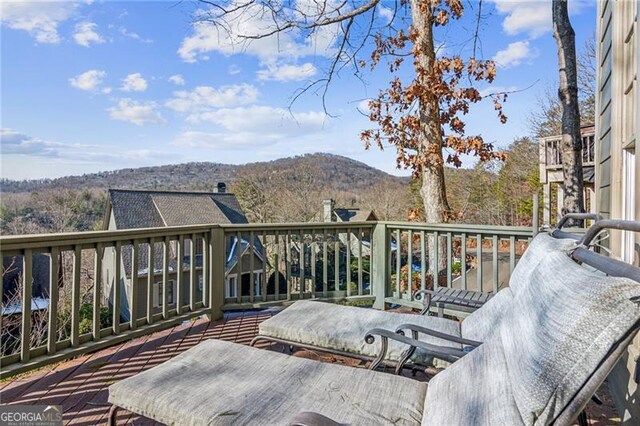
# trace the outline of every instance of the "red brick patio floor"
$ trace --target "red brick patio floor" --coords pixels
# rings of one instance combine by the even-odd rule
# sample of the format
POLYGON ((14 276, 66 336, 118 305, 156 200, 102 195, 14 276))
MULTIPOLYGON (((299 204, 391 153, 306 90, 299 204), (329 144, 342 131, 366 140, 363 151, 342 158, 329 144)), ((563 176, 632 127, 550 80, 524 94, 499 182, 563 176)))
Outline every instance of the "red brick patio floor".
MULTIPOLYGON (((212 322, 198 319, 146 336, 62 363, 54 365, 7 380, 0 383, 0 402, 4 404, 25 404, 62 405, 64 414, 64 425, 97 425, 106 423, 109 406, 107 402, 109 385, 166 361, 206 339, 220 339, 247 345, 257 333, 259 323, 273 315, 274 311, 248 311, 226 315, 223 320, 212 322)), ((598 394, 604 401, 603 405, 589 404, 588 412, 591 425, 606 425, 618 423, 619 419, 605 383, 598 394)), ((294 355, 325 362, 338 363, 365 368, 365 364, 357 360, 308 351, 297 351, 294 355)), ((158 423, 120 409, 117 425, 150 425, 158 423)), ((426 380, 427 376, 418 373, 417 380, 426 380)))

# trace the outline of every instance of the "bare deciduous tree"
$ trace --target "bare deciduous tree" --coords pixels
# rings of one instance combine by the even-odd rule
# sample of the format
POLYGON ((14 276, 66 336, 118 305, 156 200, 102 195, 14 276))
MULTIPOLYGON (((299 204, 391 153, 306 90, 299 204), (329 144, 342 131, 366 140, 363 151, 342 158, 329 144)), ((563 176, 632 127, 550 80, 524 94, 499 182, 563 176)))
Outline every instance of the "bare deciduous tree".
POLYGON ((559 76, 559 87, 558 94, 562 109, 562 160, 564 179, 564 193, 563 214, 570 212, 584 212, 583 178, 582 169, 582 143, 580 133, 580 121, 578 91, 577 68, 575 41, 575 33, 569 19, 567 0, 552 0, 553 29, 558 48, 559 76))

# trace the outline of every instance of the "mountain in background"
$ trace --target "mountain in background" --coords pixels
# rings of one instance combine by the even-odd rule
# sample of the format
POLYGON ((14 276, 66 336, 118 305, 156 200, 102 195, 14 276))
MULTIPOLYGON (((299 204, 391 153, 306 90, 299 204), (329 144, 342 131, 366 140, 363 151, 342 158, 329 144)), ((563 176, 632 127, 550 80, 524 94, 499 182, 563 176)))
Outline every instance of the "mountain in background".
POLYGON ((397 184, 406 184, 410 179, 396 177, 358 161, 336 155, 318 153, 281 159, 272 161, 237 165, 203 162, 124 169, 51 179, 24 180, 20 181, 3 179, 0 182, 2 192, 11 193, 30 192, 49 189, 131 188, 206 191, 213 191, 219 181, 231 185, 246 175, 259 175, 270 180, 274 178, 294 180, 304 177, 305 182, 311 182, 315 188, 323 192, 333 190, 355 192, 369 187, 381 181, 393 182, 397 184))

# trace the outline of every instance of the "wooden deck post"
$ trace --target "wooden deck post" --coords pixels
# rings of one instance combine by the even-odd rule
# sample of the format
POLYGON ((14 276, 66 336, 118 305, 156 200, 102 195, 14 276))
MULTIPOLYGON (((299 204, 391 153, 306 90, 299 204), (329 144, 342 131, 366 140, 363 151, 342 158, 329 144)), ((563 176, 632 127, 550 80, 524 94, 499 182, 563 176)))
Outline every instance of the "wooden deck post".
POLYGON ((374 226, 371 235, 370 285, 372 290, 372 294, 376 297, 373 307, 377 309, 384 310, 385 306, 385 300, 388 286, 389 268, 389 260, 388 256, 390 252, 386 224, 378 222, 374 226))
POLYGON ((225 297, 226 252, 225 237, 224 229, 217 227, 211 229, 209 241, 209 255, 211 260, 208 264, 210 268, 210 274, 204 274, 207 276, 209 289, 208 293, 209 301, 208 305, 209 309, 208 318, 211 321, 219 319, 223 317, 222 308, 225 297))

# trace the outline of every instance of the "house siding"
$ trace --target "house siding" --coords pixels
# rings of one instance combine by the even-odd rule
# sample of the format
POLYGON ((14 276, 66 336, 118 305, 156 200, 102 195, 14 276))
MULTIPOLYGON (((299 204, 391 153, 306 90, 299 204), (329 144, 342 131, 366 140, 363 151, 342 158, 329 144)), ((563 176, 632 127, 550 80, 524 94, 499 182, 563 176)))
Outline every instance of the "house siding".
MULTIPOLYGON (((598 2, 598 40, 597 52, 598 68, 596 106, 596 131, 598 148, 596 152, 596 201, 599 213, 608 218, 636 220, 640 219, 640 197, 637 192, 640 182, 640 156, 635 155, 639 121, 640 104, 637 77, 639 66, 637 22, 640 6, 637 0, 604 0, 598 2)), ((639 375, 640 335, 631 345, 628 352, 614 369, 608 380, 611 391, 624 424, 637 424, 640 417, 640 387, 634 378, 639 375)), ((640 242, 637 233, 626 240, 621 232, 611 231, 611 238, 606 241, 613 255, 639 265, 640 242)))

